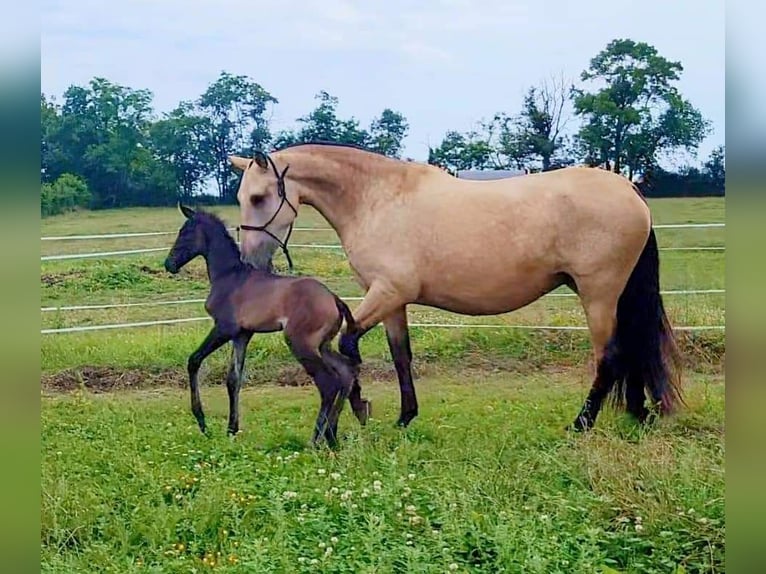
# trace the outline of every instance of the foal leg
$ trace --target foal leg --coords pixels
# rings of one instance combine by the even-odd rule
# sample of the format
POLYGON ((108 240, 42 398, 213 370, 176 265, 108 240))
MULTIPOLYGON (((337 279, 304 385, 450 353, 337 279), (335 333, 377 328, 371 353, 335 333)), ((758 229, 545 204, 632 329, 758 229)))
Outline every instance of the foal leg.
POLYGON ((315 424, 314 431, 311 441, 315 447, 321 436, 325 435, 325 430, 329 420, 329 415, 340 389, 337 377, 332 371, 327 369, 322 359, 314 348, 310 345, 293 340, 286 334, 286 340, 291 352, 314 382, 319 390, 321 399, 320 409, 315 424))
POLYGON ((384 321, 389 348, 392 355, 400 387, 401 407, 400 416, 397 424, 405 428, 418 414, 418 406, 411 368, 412 354, 407 322, 406 307, 403 306, 387 317, 384 321))
POLYGON ((608 395, 618 378, 624 376, 624 372, 620 357, 620 351, 614 338, 616 323, 616 298, 611 300, 601 299, 584 303, 585 310, 590 331, 596 360, 596 375, 591 389, 577 417, 568 430, 583 431, 592 428, 601 408, 604 398, 608 395))
POLYGON ((219 330, 215 325, 206 338, 197 350, 189 357, 187 366, 190 381, 191 403, 191 408, 194 415, 202 432, 206 433, 206 425, 199 392, 198 379, 198 372, 202 362, 205 358, 230 340, 230 337, 219 330))
POLYGON ((342 381, 348 380, 352 381, 348 398, 354 413, 362 426, 365 426, 371 412, 370 401, 361 397, 361 388, 358 381, 358 366, 352 365, 350 360, 346 357, 328 349, 324 357, 326 361, 331 365, 342 381))
MULTIPOLYGON (((357 382, 354 370, 351 366, 347 364, 348 359, 330 349, 328 344, 324 344, 320 349, 321 355, 329 369, 335 372, 340 389, 332 407, 329 416, 328 426, 325 431, 325 437, 331 445, 336 439, 337 433, 338 420, 346 399, 348 398, 354 386, 357 382)), ((356 405, 352 404, 356 415, 363 425, 366 421, 366 401, 361 405, 356 405)))
POLYGON ((229 411, 228 434, 233 435, 237 434, 239 430, 239 395, 242 383, 243 375, 243 370, 247 346, 251 339, 253 333, 244 331, 238 334, 232 341, 232 354, 229 372, 227 378, 227 388, 229 399, 229 411))

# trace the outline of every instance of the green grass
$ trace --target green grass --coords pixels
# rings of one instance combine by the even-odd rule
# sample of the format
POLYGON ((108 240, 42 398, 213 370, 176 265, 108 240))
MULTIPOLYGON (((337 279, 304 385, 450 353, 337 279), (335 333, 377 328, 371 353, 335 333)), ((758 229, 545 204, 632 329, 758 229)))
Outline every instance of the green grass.
MULTIPOLYGON (((686 366, 687 408, 652 429, 640 429, 624 416, 604 410, 593 433, 575 437, 564 434, 592 382, 590 343, 586 332, 412 328, 412 341, 421 414, 406 431, 393 428, 400 396, 382 328, 374 330, 361 341, 363 394, 373 399, 373 420, 362 430, 346 408, 340 423, 346 437, 337 453, 306 448, 319 400, 314 387, 276 386, 308 382, 278 334, 255 337, 249 347, 241 419, 244 432, 233 441, 224 436, 227 401, 222 386, 229 351, 216 351, 202 367, 202 393, 213 437, 200 436, 188 407, 185 362, 210 328, 206 323, 42 336, 42 382, 41 562, 43 572, 373 572, 377 573, 420 572, 724 572, 724 332, 679 333, 686 366)), ((165 252, 118 258, 45 262, 41 266, 41 306, 205 298, 209 285, 199 260, 175 277, 161 269, 165 252)), ((93 234, 177 229, 182 220, 176 209, 134 209, 70 214, 43 220, 41 235, 93 234)), ((515 313, 474 319, 414 305, 409 310, 411 322, 468 322, 571 325, 585 323, 577 298, 545 298, 515 313)), ((725 252, 662 251, 662 289, 725 288, 725 252)), ((204 316, 202 304, 41 313, 42 328, 204 316)), ((362 295, 341 252, 293 249, 297 273, 318 276, 341 296, 362 295)), ((670 296, 664 302, 675 325, 725 324, 725 295, 670 296)), ((724 200, 650 200, 655 223, 724 222, 724 200)), ((105 251, 169 245, 174 236, 154 238, 41 243, 42 254, 105 251)), ((723 228, 698 230, 657 230, 660 246, 725 245, 723 228)), ((336 243, 334 232, 297 232, 294 243, 336 243)), ((317 213, 302 209, 300 226, 326 227, 317 213)), ((235 225, 237 209, 215 209, 235 225)))
POLYGON ((648 430, 638 428, 629 419, 605 409, 592 434, 568 437, 562 429, 576 413, 587 383, 567 375, 467 377, 456 375, 418 381, 421 415, 404 432, 392 427, 399 408, 395 385, 371 384, 364 391, 373 401, 374 419, 362 430, 346 408, 339 429, 346 437, 337 453, 306 447, 318 404, 315 389, 271 386, 244 390, 242 398, 242 432, 234 441, 225 436, 226 398, 222 388, 203 388, 203 400, 213 434, 209 440, 200 434, 189 411, 187 394, 179 389, 97 395, 82 393, 45 397, 42 407, 42 467, 41 556, 43 572, 378 572, 488 572, 593 573, 607 567, 621 572, 660 573, 724 571, 724 390, 720 378, 696 377, 688 392, 689 410, 648 430))

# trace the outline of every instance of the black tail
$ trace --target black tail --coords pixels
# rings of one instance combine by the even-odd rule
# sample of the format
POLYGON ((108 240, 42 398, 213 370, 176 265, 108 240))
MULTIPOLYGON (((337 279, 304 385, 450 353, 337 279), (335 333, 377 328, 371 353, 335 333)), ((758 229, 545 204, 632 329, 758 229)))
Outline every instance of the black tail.
POLYGON ((345 302, 336 295, 335 296, 336 305, 341 316, 345 320, 346 324, 346 331, 350 331, 355 330, 356 324, 350 309, 345 302))
POLYGON ((683 400, 681 392, 681 368, 680 358, 672 328, 667 317, 660 292, 658 247, 655 232, 651 230, 646 244, 618 302, 617 313, 616 341, 621 365, 621 376, 614 385, 612 397, 616 405, 621 406, 627 401, 627 411, 643 419, 646 414, 644 407, 644 390, 652 403, 659 405, 661 414, 672 413, 683 400))

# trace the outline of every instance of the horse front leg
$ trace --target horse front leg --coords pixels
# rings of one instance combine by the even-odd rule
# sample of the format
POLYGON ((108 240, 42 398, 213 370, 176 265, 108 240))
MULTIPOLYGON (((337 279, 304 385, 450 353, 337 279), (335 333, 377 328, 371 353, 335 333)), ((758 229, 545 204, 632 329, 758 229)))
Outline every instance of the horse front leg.
POLYGON ((389 348, 392 355, 400 387, 401 406, 400 415, 397 425, 405 428, 418 414, 418 406, 411 368, 412 356, 407 320, 406 307, 402 306, 383 320, 386 332, 389 348))

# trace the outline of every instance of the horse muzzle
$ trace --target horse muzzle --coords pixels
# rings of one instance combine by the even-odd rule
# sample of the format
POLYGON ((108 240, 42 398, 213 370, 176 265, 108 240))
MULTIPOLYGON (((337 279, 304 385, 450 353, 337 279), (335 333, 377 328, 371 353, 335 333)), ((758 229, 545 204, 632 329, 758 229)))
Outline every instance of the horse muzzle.
POLYGON ((164 265, 165 269, 172 274, 174 274, 178 273, 179 269, 179 268, 175 261, 169 257, 165 259, 164 265))
POLYGON ((243 234, 242 247, 242 259, 257 269, 267 270, 271 270, 273 266, 273 257, 279 245, 277 241, 266 233, 260 233, 252 231, 243 234))

